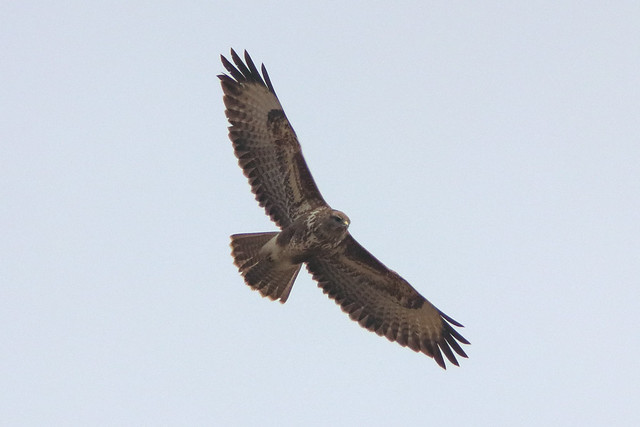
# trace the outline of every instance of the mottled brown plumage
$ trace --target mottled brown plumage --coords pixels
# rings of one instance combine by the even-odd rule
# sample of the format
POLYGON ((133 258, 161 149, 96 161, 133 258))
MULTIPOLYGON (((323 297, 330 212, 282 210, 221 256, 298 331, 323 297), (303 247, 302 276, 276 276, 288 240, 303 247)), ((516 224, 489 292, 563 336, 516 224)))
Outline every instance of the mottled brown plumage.
POLYGON ((349 220, 344 213, 331 209, 320 193, 304 160, 297 137, 283 110, 264 66, 261 74, 246 51, 243 60, 232 50, 232 63, 222 56, 222 63, 230 75, 220 75, 227 117, 230 123, 229 134, 240 166, 247 177, 258 202, 282 231, 276 232, 238 234, 231 236, 234 262, 248 285, 270 299, 286 302, 303 262, 326 294, 363 327, 400 344, 432 357, 441 367, 446 369, 443 353, 450 363, 458 365, 456 355, 467 357, 459 343, 470 344, 453 328, 463 326, 442 313, 396 273, 385 266, 359 244, 348 232, 349 220))

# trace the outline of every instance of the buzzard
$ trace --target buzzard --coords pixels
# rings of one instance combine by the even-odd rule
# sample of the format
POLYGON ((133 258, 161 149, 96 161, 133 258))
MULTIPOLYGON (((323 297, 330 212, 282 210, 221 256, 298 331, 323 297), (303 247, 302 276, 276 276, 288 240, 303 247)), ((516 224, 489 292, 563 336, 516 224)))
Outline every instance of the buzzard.
POLYGON ((440 311, 413 288, 407 281, 384 265, 357 242, 348 231, 350 220, 344 213, 333 209, 326 203, 316 185, 303 157, 297 137, 283 110, 263 64, 260 73, 246 50, 243 59, 231 49, 232 63, 221 54, 221 60, 228 73, 219 75, 224 95, 225 112, 230 124, 229 137, 233 144, 235 154, 257 200, 280 229, 276 232, 235 234, 230 237, 234 262, 247 285, 265 297, 285 303, 303 263, 326 294, 363 327, 400 344, 434 358, 438 365, 446 369, 443 354, 453 365, 459 365, 455 355, 467 357, 459 343, 470 344, 453 326, 463 326, 440 311))

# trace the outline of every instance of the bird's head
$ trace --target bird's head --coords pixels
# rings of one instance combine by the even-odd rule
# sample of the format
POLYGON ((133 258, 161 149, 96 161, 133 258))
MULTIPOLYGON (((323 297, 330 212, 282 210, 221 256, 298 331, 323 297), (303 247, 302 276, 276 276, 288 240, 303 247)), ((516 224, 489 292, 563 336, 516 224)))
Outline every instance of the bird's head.
POLYGON ((342 232, 346 232, 350 224, 350 220, 347 215, 340 211, 336 210, 331 210, 326 220, 325 219, 325 224, 329 229, 342 232))

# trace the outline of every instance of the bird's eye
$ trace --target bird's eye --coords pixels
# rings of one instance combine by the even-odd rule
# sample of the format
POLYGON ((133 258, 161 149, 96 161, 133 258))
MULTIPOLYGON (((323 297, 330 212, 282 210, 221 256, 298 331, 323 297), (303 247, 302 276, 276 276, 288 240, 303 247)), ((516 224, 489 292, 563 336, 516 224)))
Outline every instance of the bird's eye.
POLYGON ((343 222, 341 218, 338 216, 332 216, 332 218, 335 222, 339 222, 341 223, 343 222))

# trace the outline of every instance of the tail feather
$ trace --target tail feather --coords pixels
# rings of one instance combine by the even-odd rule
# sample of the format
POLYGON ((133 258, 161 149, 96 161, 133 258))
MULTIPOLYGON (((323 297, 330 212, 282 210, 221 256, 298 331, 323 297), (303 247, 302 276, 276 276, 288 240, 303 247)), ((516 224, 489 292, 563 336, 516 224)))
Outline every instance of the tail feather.
POLYGON ((231 241, 232 255, 234 259, 234 263, 239 269, 241 273, 243 268, 250 263, 255 263, 260 255, 260 251, 264 245, 278 234, 277 232, 267 232, 263 233, 253 233, 235 234, 231 236, 231 241))
POLYGON ((278 300, 282 303, 286 302, 301 266, 300 264, 294 265, 289 268, 283 268, 272 260, 267 253, 261 253, 262 247, 279 233, 276 232, 269 232, 265 233, 254 233, 236 234, 231 236, 232 255, 234 259, 234 263, 238 268, 245 281, 251 288, 260 292, 263 297, 267 297, 273 300, 278 300))

